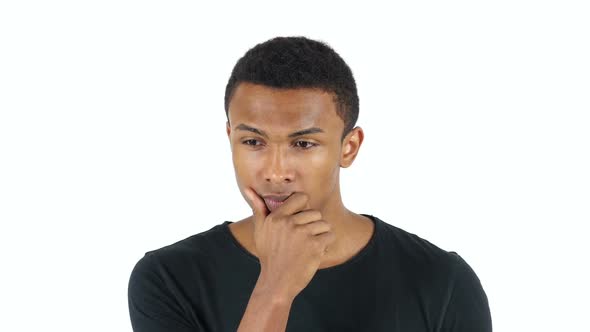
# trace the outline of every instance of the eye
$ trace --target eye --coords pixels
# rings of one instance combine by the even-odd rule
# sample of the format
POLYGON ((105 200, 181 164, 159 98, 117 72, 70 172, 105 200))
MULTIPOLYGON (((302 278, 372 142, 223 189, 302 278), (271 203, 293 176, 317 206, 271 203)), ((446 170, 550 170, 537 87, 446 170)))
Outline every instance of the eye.
POLYGON ((256 144, 248 144, 248 142, 258 142, 258 140, 252 139, 247 139, 249 140, 245 140, 241 143, 245 145, 256 146, 256 144))
POLYGON ((304 143, 305 146, 308 146, 306 147, 301 147, 301 145, 299 145, 303 150, 307 150, 318 145, 318 144, 306 141, 299 141, 295 142, 296 147, 298 144, 299 143, 304 143))
MULTIPOLYGON (((294 143, 295 146, 303 150, 308 150, 318 145, 318 144, 307 141, 298 141, 294 143)), ((262 145, 260 144, 256 144, 257 142, 259 143, 259 141, 255 139, 248 139, 243 141, 242 140, 242 144, 254 147, 262 145)))

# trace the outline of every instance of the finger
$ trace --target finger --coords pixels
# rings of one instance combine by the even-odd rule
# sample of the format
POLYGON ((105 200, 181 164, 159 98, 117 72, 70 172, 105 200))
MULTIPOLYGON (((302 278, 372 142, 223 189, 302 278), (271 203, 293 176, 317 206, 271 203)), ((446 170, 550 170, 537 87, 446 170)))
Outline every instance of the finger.
POLYGON ((325 233, 330 231, 332 227, 331 226, 327 221, 323 220, 318 220, 320 221, 315 221, 307 224, 298 226, 299 227, 304 227, 305 231, 309 233, 311 235, 317 235, 325 233))
POLYGON ((295 192, 287 198, 282 205, 281 205, 271 213, 278 215, 292 215, 298 212, 306 210, 311 209, 309 202, 309 196, 302 192, 295 192))
POLYGON ((244 188, 244 194, 249 205, 252 210, 256 220, 260 219, 264 220, 269 213, 269 212, 263 200, 255 191, 248 187, 244 188))
POLYGON ((322 213, 316 210, 305 210, 290 216, 289 221, 295 225, 302 225, 317 221, 322 219, 322 213))

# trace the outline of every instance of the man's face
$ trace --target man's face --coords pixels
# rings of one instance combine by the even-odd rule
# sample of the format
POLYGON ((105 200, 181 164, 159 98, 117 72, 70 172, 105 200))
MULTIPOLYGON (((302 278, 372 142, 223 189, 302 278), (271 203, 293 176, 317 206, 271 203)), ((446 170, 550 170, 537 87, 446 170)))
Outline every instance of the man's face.
MULTIPOLYGON (((304 192, 310 196, 310 204, 312 208, 319 209, 323 207, 338 183, 342 148, 340 139, 344 126, 342 119, 337 115, 333 95, 316 89, 295 89, 281 90, 250 83, 240 83, 231 100, 228 113, 229 121, 226 128, 231 147, 233 162, 238 186, 243 196, 245 187, 250 187, 260 195, 288 195, 294 192, 304 192), (301 135, 295 133, 312 128, 320 128, 312 132, 301 135), (260 132, 254 132, 247 128, 254 128, 260 132)), ((266 206, 272 211, 275 206, 266 206)))

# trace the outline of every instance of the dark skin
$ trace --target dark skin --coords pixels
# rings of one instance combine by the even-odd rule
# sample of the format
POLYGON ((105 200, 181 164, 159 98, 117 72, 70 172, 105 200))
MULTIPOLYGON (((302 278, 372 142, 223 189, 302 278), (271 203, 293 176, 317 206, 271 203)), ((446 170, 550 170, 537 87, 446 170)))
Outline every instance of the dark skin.
MULTIPOLYGON (((304 192, 309 195, 311 208, 320 211, 323 219, 331 224, 335 239, 324 256, 319 268, 326 268, 346 262, 366 246, 374 231, 374 224, 366 217, 346 209, 341 199, 339 177, 341 167, 349 167, 356 157, 364 138, 363 129, 357 126, 341 141, 344 122, 337 114, 333 94, 317 89, 278 89, 251 83, 240 83, 230 101, 226 131, 229 139, 236 178, 241 194, 245 199, 244 188, 251 188, 260 195, 278 193, 304 192), (309 128, 320 128, 322 132, 309 133, 292 137, 288 135, 309 128), (260 132, 256 133, 243 126, 239 129, 241 123, 260 132)), ((245 249, 257 257, 253 234, 253 215, 229 225, 230 231, 245 249)))

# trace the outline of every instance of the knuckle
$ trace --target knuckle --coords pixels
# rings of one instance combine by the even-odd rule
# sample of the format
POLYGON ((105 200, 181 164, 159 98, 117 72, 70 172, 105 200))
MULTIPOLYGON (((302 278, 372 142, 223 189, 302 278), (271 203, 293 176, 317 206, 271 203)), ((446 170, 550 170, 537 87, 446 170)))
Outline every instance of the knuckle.
POLYGON ((297 224, 297 219, 298 221, 299 216, 295 215, 288 215, 290 216, 285 216, 285 221, 289 223, 290 224, 297 224))
POLYGON ((322 247, 322 242, 320 238, 316 237, 315 237, 313 241, 311 241, 311 245, 314 251, 316 250, 320 250, 322 247))
POLYGON ((308 194, 303 192, 299 192, 298 195, 300 200, 304 202, 307 202, 309 200, 309 196, 308 194))
POLYGON ((319 220, 315 223, 317 223, 318 227, 322 229, 323 230, 328 230, 328 232, 331 228, 331 224, 324 220, 319 220))
POLYGON ((335 234, 333 234, 335 233, 330 231, 328 236, 328 243, 330 243, 330 244, 334 242, 336 238, 335 234))
POLYGON ((309 233, 306 227, 304 226, 299 226, 293 225, 293 229, 296 234, 301 235, 307 235, 309 233))
POLYGON ((267 216, 267 220, 270 222, 278 222, 281 218, 281 216, 280 216, 272 213, 267 216))
POLYGON ((312 212, 312 216, 314 219, 315 220, 321 220, 322 218, 322 213, 319 211, 315 210, 313 211, 312 212))

